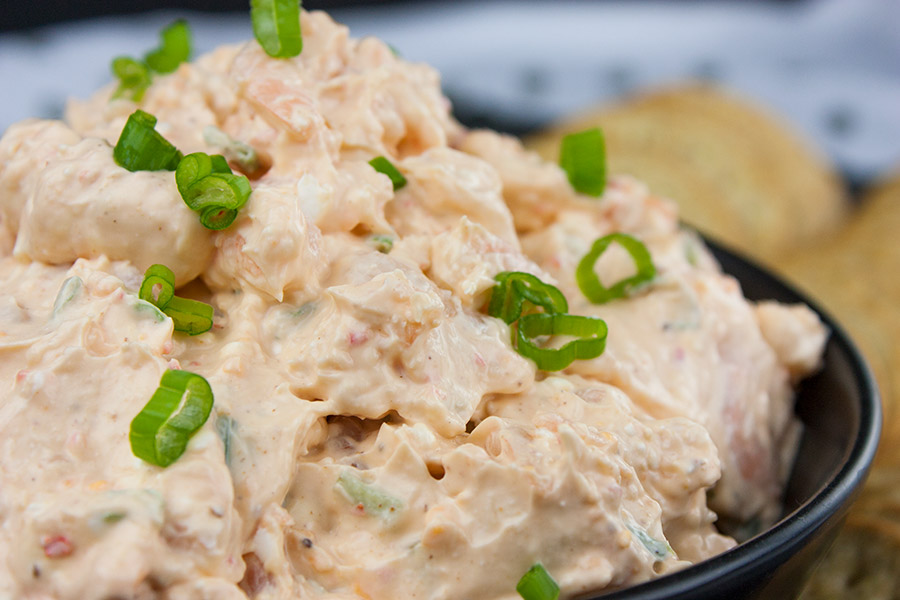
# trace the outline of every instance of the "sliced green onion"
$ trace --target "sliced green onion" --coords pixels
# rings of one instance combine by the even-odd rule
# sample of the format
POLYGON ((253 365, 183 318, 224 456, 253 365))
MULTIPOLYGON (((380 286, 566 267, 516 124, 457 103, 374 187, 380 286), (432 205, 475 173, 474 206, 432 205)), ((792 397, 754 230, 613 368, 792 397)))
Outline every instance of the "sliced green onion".
POLYGON ((648 552, 654 556, 657 560, 662 560, 675 553, 670 545, 665 541, 661 541, 654 538, 641 528, 634 524, 626 523, 626 526, 633 535, 638 539, 648 552))
POLYGON ((568 306, 565 297, 559 289, 543 282, 535 276, 525 272, 502 272, 495 276, 497 283, 493 288, 488 307, 488 314, 509 324, 518 323, 510 329, 512 345, 519 354, 534 361, 539 369, 547 371, 561 370, 577 359, 589 359, 600 355, 604 350, 608 330, 603 319, 567 314, 568 306), (538 346, 532 339, 551 335, 574 336, 580 338, 567 343, 559 348, 546 348, 538 346), (534 312, 523 314, 527 307, 526 302, 534 306, 543 308, 545 312, 534 312))
POLYGON ((55 299, 52 310, 51 317, 56 317, 68 303, 72 301, 81 291, 83 286, 82 280, 77 276, 73 276, 66 279, 62 284, 55 299))
POLYGON ((207 331, 212 328, 214 310, 212 306, 202 302, 180 297, 174 295, 174 287, 175 279, 174 274, 166 265, 154 264, 146 270, 138 295, 141 300, 151 303, 172 319, 175 330, 193 335, 197 335, 207 331))
POLYGON ((139 109, 130 115, 113 150, 113 156, 116 163, 131 172, 140 171, 175 170, 182 158, 182 153, 154 129, 157 122, 156 117, 139 109))
POLYGON ((316 308, 316 303, 312 302, 306 302, 297 309, 291 312, 290 311, 290 315, 298 319, 303 319, 315 312, 316 308))
POLYGON ((369 161, 369 164, 378 172, 388 176, 392 183, 395 191, 403 187, 407 184, 407 180, 402 174, 388 159, 383 156, 379 156, 369 161))
POLYGON ((231 462, 232 452, 231 454, 232 439, 235 434, 237 427, 237 423, 234 419, 227 415, 220 415, 216 417, 215 425, 216 431, 223 443, 224 455, 225 464, 230 466, 231 462))
POLYGON ((522 576, 515 589, 524 600, 556 600, 559 596, 560 589, 558 585, 545 569, 540 563, 536 563, 522 576))
POLYGON ((179 65, 189 59, 191 54, 191 32, 186 20, 177 20, 165 28, 160 33, 161 43, 159 47, 145 55, 145 64, 154 71, 163 74, 170 73, 176 70, 179 65))
POLYGON ((251 19, 255 37, 268 55, 277 58, 290 58, 300 54, 303 48, 300 21, 300 2, 296 0, 251 0, 251 19))
POLYGON ((390 236, 381 234, 377 234, 370 237, 369 239, 370 243, 374 246, 377 251, 387 254, 393 249, 394 239, 390 236))
POLYGON ((595 358, 604 352, 608 330, 606 322, 599 318, 566 314, 535 313, 523 316, 518 320, 518 324, 512 333, 514 346, 519 354, 534 361, 538 368, 545 371, 558 371, 568 366, 575 360, 583 360, 595 358), (536 337, 553 335, 575 336, 580 338, 567 343, 559 348, 543 348, 531 341, 536 337))
POLYGON ((604 137, 600 128, 593 128, 577 133, 566 135, 561 141, 559 163, 566 173, 571 184, 577 192, 597 197, 601 196, 604 190, 606 182, 606 158, 604 137))
POLYGON ((160 264, 153 264, 145 272, 143 280, 138 295, 140 299, 150 303, 159 308, 164 308, 171 300, 174 296, 175 282, 175 277, 173 272, 167 266, 160 264))
POLYGON ((187 190, 183 197, 184 201, 192 210, 201 211, 209 207, 219 207, 237 210, 245 204, 251 192, 249 181, 245 176, 228 173, 212 173, 193 183, 187 190))
POLYGON ((249 181, 246 176, 233 174, 224 157, 220 155, 210 155, 200 152, 187 155, 180 161, 176 170, 176 184, 183 199, 189 208, 199 213, 201 224, 210 229, 219 230, 228 227, 235 219, 238 211, 247 201, 252 190, 249 181))
POLYGON ((102 514, 101 517, 102 522, 106 524, 114 524, 124 519, 127 515, 126 513, 122 512, 109 511, 102 514))
POLYGON ((531 274, 523 272, 501 272, 494 277, 498 283, 493 288, 488 310, 489 315, 501 319, 509 325, 519 318, 523 310, 523 305, 526 300, 536 306, 540 306, 548 313, 565 313, 569 310, 566 298, 558 288, 543 282, 537 277, 531 274))
POLYGON ((227 159, 238 166, 243 173, 248 174, 253 174, 260 170, 260 161, 258 153, 254 148, 243 142, 232 138, 228 134, 214 126, 210 125, 203 128, 203 134, 204 140, 207 144, 221 148, 223 153, 227 159))
POLYGON ((146 64, 126 56, 119 56, 112 61, 111 69, 115 77, 119 80, 119 84, 112 98, 127 98, 139 103, 152 81, 152 76, 146 64))
POLYGON ((135 301, 134 309, 137 314, 143 318, 148 316, 157 322, 163 322, 166 318, 165 314, 157 307, 153 304, 143 300, 139 299, 135 301))
POLYGON ((175 296, 170 301, 162 310, 168 316, 173 320, 174 330, 192 335, 197 335, 209 331, 212 327, 214 310, 212 306, 203 302, 175 296))
POLYGON ((213 394, 208 382, 201 376, 187 371, 167 370, 163 375, 158 388, 144 407, 131 422, 129 437, 133 454, 148 463, 162 467, 168 467, 183 454, 190 439, 208 419, 214 401, 213 394))
POLYGON ((361 506, 364 512, 382 517, 392 517, 403 507, 403 503, 398 499, 385 492, 376 486, 365 482, 348 470, 344 470, 338 478, 337 484, 351 501, 361 506))
POLYGON ((635 287, 652 279, 656 274, 656 270, 649 252, 644 244, 632 236, 621 232, 617 232, 601 237, 594 242, 591 249, 580 261, 576 269, 576 281, 583 294, 593 303, 601 304, 624 296, 635 287), (609 287, 604 286, 600 281, 594 269, 595 263, 613 242, 617 243, 629 253, 635 264, 637 271, 634 275, 621 280, 609 287))
POLYGON ((177 166, 175 178, 179 193, 184 197, 191 185, 213 173, 233 173, 222 155, 211 155, 201 152, 196 152, 184 156, 177 166))
POLYGON ((208 207, 200 211, 199 215, 201 224, 208 229, 213 230, 221 230, 226 228, 232 224, 236 218, 239 211, 216 206, 214 207, 208 207))

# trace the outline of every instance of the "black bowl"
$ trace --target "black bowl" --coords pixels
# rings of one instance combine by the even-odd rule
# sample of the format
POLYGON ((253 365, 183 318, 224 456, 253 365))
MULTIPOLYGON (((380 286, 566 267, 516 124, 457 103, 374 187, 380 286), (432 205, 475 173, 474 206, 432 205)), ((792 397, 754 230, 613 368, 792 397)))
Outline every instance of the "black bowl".
POLYGON ((798 596, 812 571, 837 534, 851 504, 860 491, 874 456, 881 429, 881 405, 875 381, 860 352, 834 320, 791 287, 751 262, 714 243, 706 241, 725 271, 738 279, 746 296, 751 300, 772 299, 789 303, 803 302, 811 306, 832 331, 826 347, 823 370, 803 382, 798 391, 796 413, 805 426, 797 456, 785 493, 783 517, 777 524, 727 552, 682 570, 636 586, 590 597, 605 600, 697 600, 792 599, 798 596))

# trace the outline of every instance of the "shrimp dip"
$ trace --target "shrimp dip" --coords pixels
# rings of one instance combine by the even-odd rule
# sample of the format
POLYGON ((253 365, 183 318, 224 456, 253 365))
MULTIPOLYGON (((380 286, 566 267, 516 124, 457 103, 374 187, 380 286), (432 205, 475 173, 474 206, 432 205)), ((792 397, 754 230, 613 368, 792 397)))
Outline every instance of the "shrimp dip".
POLYGON ((737 544, 715 527, 717 519, 764 526, 775 521, 801 429, 793 414, 793 385, 818 367, 828 331, 808 307, 746 301, 736 280, 722 272, 698 235, 680 226, 675 206, 629 176, 605 173, 602 132, 589 130, 564 142, 560 164, 545 162, 512 137, 459 125, 431 67, 406 61, 377 39, 356 39, 322 12, 303 12, 286 22, 277 2, 273 13, 253 16, 258 39, 217 49, 191 62, 176 59, 189 31, 180 23, 163 32, 163 47, 141 59, 118 57, 113 66, 119 79, 86 100, 70 100, 64 120, 29 120, 9 127, 0 142, 0 596, 33 599, 542 599, 624 587, 700 562, 737 544))

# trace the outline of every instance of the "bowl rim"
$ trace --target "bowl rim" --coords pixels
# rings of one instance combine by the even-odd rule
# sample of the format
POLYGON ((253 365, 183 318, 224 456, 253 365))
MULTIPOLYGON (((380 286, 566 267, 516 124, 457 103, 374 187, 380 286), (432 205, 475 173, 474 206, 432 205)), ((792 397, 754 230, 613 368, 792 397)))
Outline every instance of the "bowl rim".
POLYGON ((866 479, 877 449, 882 427, 882 408, 880 394, 872 371, 859 349, 833 316, 779 275, 761 266, 751 259, 717 241, 701 236, 721 266, 723 273, 733 276, 728 266, 738 266, 777 290, 778 294, 806 304, 817 314, 830 331, 829 345, 834 344, 847 358, 860 401, 860 416, 854 442, 837 472, 812 496, 768 529, 722 553, 678 571, 630 587, 582 597, 599 600, 667 600, 696 598, 699 589, 708 589, 712 586, 733 589, 754 572, 766 571, 770 573, 801 549, 825 523, 837 514, 845 513, 866 479))

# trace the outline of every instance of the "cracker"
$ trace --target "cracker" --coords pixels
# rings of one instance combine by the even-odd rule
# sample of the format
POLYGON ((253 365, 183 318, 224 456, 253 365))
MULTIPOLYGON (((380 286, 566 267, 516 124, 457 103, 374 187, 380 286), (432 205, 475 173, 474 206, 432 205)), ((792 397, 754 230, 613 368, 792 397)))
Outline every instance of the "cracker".
POLYGON ((885 422, 878 462, 900 463, 900 382, 897 377, 900 372, 900 314, 897 307, 900 297, 900 278, 896 275, 900 262, 900 245, 897 238, 900 231, 900 174, 872 188, 862 199, 860 208, 844 230, 829 240, 794 254, 779 263, 778 270, 824 305, 848 331, 863 352, 872 367, 881 391, 885 410, 885 422))
POLYGON ((801 596, 799 600, 842 600, 850 598, 872 600, 900 600, 900 588, 897 584, 897 574, 900 570, 900 546, 894 538, 884 535, 878 530, 849 523, 840 533, 801 596))

